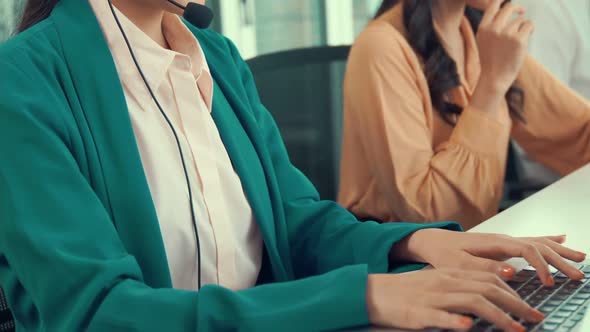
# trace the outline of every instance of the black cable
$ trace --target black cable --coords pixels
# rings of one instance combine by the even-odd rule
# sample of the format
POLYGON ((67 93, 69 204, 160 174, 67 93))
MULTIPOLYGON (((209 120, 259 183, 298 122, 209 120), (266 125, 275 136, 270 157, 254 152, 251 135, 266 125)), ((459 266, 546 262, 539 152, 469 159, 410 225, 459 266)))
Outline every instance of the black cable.
POLYGON ((168 0, 170 3, 182 10, 185 10, 186 8, 187 7, 183 6, 177 2, 173 0, 168 0))
POLYGON ((201 281, 201 257, 200 242, 198 234, 198 230, 194 210, 193 198, 192 194, 191 185, 180 141, 176 131, 167 115, 165 113, 148 82, 140 66, 130 43, 119 20, 111 0, 107 0, 114 18, 118 27, 122 34, 134 63, 152 98, 160 112, 166 121, 173 134, 177 144, 178 149, 181 159, 188 190, 191 215, 191 217, 194 229, 194 233, 196 241, 198 258, 198 289, 200 289, 202 284, 201 281))

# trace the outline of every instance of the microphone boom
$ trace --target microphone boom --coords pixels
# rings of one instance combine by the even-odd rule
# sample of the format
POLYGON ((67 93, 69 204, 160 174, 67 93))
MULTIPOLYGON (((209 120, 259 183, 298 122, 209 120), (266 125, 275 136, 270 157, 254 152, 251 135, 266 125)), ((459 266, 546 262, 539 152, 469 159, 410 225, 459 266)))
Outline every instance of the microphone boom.
POLYGON ((214 17, 213 11, 209 8, 207 6, 192 2, 189 2, 187 6, 184 6, 174 0, 166 0, 171 4, 183 10, 183 17, 190 23, 194 26, 200 29, 205 29, 209 27, 214 17))

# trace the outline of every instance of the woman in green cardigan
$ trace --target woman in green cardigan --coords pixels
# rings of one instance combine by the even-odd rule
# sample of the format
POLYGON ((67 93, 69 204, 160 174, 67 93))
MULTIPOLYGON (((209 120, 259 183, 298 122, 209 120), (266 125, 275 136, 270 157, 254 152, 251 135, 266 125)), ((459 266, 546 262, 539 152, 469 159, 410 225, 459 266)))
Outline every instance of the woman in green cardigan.
POLYGON ((221 35, 178 22, 176 7, 159 0, 29 0, 19 34, 0 47, 0 282, 5 291, 19 331, 99 331, 330 330, 370 324, 408 328, 436 327, 467 330, 473 322, 463 314, 476 314, 509 331, 524 331, 505 311, 530 321, 540 321, 544 316, 526 305, 502 280, 513 276, 515 270, 499 260, 520 255, 536 267, 543 284, 552 285, 549 263, 576 280, 584 276, 562 258, 582 261, 586 255, 562 246, 563 237, 525 238, 461 233, 455 223, 429 225, 361 223, 336 203, 320 200, 312 184, 291 165, 275 123, 258 98, 251 73, 231 42, 221 35), (430 263, 437 269, 412 272, 422 266, 415 263, 430 263))

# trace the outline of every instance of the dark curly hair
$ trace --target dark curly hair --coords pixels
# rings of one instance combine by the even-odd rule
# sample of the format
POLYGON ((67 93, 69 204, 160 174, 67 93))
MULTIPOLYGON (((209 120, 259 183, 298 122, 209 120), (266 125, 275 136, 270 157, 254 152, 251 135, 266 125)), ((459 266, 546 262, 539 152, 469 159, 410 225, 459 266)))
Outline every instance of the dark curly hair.
MULTIPOLYGON (((408 33, 409 42, 413 49, 423 59, 425 75, 428 82, 433 105, 447 123, 453 124, 453 116, 462 113, 462 108, 455 104, 448 102, 446 97, 448 92, 461 85, 456 63, 445 50, 435 31, 432 12, 433 2, 443 0, 384 0, 380 6, 375 17, 378 17, 402 1, 404 8, 403 15, 404 25, 408 33)), ((523 114, 524 92, 514 84, 505 95, 511 115, 521 121, 525 121, 523 114)), ((465 15, 476 33, 484 13, 467 5, 465 15)))

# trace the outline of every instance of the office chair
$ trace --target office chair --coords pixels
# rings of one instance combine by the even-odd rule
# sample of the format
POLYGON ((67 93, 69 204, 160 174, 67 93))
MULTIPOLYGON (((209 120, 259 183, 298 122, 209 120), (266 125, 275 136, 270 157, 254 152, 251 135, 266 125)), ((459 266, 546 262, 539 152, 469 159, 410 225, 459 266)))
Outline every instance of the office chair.
POLYGON ((526 180, 524 173, 524 169, 522 165, 522 159, 516 151, 516 147, 514 142, 510 141, 508 152, 504 191, 504 196, 500 205, 500 211, 504 210, 512 206, 522 200, 546 187, 547 185, 526 180))
POLYGON ((8 307, 8 305, 3 291, 0 287, 0 332, 15 332, 15 324, 11 313, 8 307))
POLYGON ((279 127, 292 161, 316 186, 322 199, 336 200, 338 188, 341 137, 342 127, 342 89, 347 57, 350 50, 349 46, 330 47, 326 46, 291 50, 259 56, 247 61, 252 71, 263 103, 273 115, 279 127))

